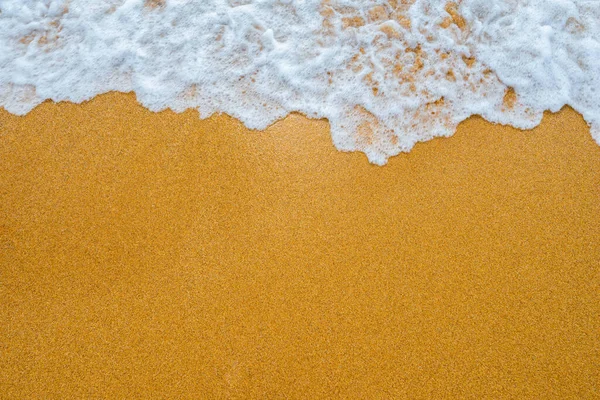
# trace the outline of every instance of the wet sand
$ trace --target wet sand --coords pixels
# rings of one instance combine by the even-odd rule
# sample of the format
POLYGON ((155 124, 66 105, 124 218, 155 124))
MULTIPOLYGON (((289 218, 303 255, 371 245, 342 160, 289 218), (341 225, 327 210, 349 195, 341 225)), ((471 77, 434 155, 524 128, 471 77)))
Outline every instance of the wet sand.
POLYGON ((600 146, 593 142, 583 119, 571 109, 547 115, 541 127, 527 133, 472 118, 461 125, 455 136, 417 145, 413 151, 391 159, 386 168, 369 165, 364 154, 336 152, 331 143, 327 123, 293 115, 264 132, 251 132, 227 115, 200 121, 195 112, 153 114, 137 104, 133 95, 105 94, 83 105, 45 103, 23 118, 0 111, 0 369, 0 398, 592 398, 600 396, 600 146))

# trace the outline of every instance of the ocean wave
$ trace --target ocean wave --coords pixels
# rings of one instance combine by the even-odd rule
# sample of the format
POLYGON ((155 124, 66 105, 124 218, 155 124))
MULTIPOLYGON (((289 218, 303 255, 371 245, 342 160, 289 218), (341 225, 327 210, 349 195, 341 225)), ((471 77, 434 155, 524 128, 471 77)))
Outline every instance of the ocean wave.
POLYGON ((475 113, 491 121, 526 129, 538 126, 545 110, 557 111, 567 104, 582 114, 589 124, 594 138, 600 143, 600 0, 467 0, 452 2, 425 0, 0 0, 0 105, 13 114, 25 114, 45 100, 81 102, 108 91, 135 92, 139 101, 152 111, 198 109, 202 119, 221 111, 240 119, 250 128, 262 129, 291 112, 300 112, 312 118, 328 118, 334 144, 340 151, 364 151, 371 162, 384 165, 389 157, 411 149, 417 142, 452 134, 459 123, 475 113))

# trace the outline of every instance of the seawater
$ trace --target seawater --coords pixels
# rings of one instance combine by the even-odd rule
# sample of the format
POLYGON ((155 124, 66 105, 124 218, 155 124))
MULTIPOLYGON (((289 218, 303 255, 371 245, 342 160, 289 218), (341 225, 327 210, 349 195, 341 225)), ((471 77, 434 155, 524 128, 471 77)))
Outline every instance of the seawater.
POLYGON ((330 120, 333 142, 339 150, 365 152, 372 163, 384 164, 390 156, 410 150, 417 142, 452 134, 461 121, 477 113, 490 121, 527 129, 538 125, 545 110, 557 111, 568 104, 584 116, 596 141, 600 142, 600 0, 467 0, 452 2, 429 0, 0 0, 0 106, 14 114, 25 114, 45 100, 81 102, 108 91, 135 92, 139 101, 151 110, 196 108, 203 119, 217 112, 229 113, 251 128, 262 129, 293 111, 330 120))

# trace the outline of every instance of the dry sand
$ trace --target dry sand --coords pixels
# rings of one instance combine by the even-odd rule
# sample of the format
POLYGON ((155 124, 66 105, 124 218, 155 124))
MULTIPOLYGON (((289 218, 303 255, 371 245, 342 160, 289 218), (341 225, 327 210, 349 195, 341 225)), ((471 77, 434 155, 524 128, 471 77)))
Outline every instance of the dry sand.
POLYGON ((599 398, 600 388, 600 147, 592 141, 584 120, 570 108, 546 117, 542 126, 529 133, 493 125, 475 117, 463 123, 455 136, 418 145, 411 153, 392 158, 386 167, 371 166, 361 153, 340 153, 332 147, 326 121, 312 121, 295 114, 264 132, 250 132, 234 119, 222 115, 201 122, 195 112, 154 114, 138 106, 133 95, 108 94, 83 105, 45 103, 23 118, 0 112, 0 298, 1 309, 0 398, 418 398, 599 398))

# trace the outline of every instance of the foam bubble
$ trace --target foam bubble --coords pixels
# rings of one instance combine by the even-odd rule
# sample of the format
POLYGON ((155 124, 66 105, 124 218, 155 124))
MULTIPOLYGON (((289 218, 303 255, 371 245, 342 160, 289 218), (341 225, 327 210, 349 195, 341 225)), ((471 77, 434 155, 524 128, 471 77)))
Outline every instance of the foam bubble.
POLYGON ((242 120, 250 128, 262 129, 295 110, 316 118, 329 118, 334 145, 341 150, 365 152, 372 163, 384 164, 389 157, 412 148, 416 142, 451 135, 462 120, 476 113, 491 121, 529 129, 540 123, 544 110, 556 111, 567 104, 579 111, 590 124, 593 136, 600 144, 600 2, 587 0, 466 0, 454 2, 427 0, 0 0, 0 105, 15 114, 25 114, 45 100, 81 102, 108 91, 135 91, 139 101, 150 110, 197 108, 203 118, 222 111, 242 120))

